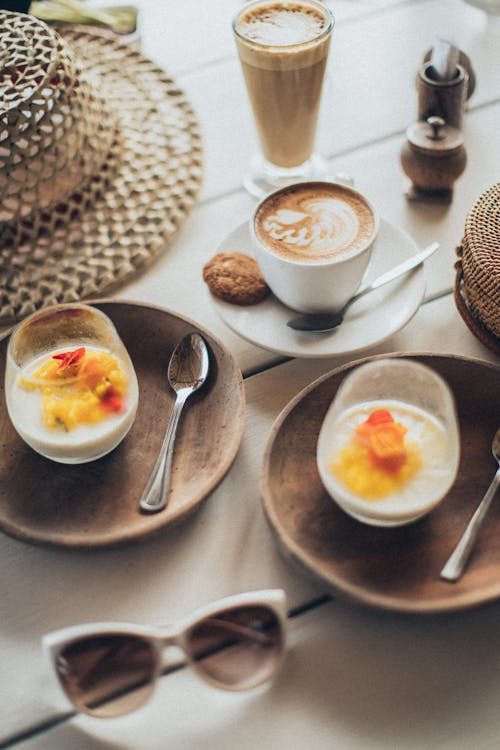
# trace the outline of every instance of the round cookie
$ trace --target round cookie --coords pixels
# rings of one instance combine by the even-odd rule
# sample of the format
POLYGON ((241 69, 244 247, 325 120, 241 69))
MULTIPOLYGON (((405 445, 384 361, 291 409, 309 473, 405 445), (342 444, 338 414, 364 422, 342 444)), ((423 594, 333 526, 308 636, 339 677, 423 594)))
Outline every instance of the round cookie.
POLYGON ((211 292, 215 296, 231 303, 241 305, 249 305, 258 303, 268 295, 269 289, 255 260, 247 255, 237 252, 222 252, 217 254, 206 263, 203 269, 203 278, 211 292))

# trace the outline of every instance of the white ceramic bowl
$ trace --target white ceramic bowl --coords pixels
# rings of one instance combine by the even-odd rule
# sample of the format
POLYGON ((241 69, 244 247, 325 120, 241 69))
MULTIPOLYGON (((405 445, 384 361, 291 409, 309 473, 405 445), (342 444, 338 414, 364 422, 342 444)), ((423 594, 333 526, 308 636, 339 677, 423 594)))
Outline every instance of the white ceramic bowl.
POLYGON ((326 415, 320 431, 317 447, 317 466, 324 486, 334 501, 349 515, 364 523, 379 526, 398 526, 412 522, 433 510, 447 494, 455 479, 459 462, 459 432, 453 396, 448 386, 438 374, 422 364, 402 358, 374 361, 360 366, 346 377, 326 415), (354 428, 363 421, 377 408, 387 408, 408 430, 405 439, 416 443, 421 455, 422 465, 412 477, 385 496, 375 499, 367 499, 351 491, 329 468, 354 433, 354 428))
MULTIPOLYGON (((71 303, 48 307, 28 317, 16 327, 11 335, 8 345, 5 378, 5 394, 8 413, 14 427, 20 436, 31 448, 45 457, 57 462, 71 464, 84 463, 98 459, 110 452, 124 439, 134 421, 138 404, 138 386, 136 374, 128 353, 111 320, 96 307, 78 303, 71 303), (48 428, 44 423, 42 413, 42 396, 38 388, 26 390, 22 385, 22 380, 26 377, 35 384, 37 379, 31 378, 34 364, 49 359, 56 352, 75 349, 86 346, 90 353, 103 351, 113 355, 123 371, 128 385, 122 411, 111 413, 97 423, 83 423, 70 430, 48 428)), ((60 386, 62 392, 66 386, 63 379, 60 386)))

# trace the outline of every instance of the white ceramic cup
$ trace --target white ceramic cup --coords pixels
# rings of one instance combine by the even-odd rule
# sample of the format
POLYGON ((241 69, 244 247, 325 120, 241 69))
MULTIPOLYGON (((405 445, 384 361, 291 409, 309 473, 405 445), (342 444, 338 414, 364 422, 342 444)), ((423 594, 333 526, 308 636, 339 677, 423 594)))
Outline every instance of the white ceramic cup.
POLYGON ((276 297, 288 307, 301 312, 333 312, 342 308, 359 287, 367 268, 378 233, 379 219, 375 208, 360 192, 350 187, 330 182, 304 182, 290 185, 273 192, 259 202, 250 220, 250 232, 256 260, 268 285, 276 297))

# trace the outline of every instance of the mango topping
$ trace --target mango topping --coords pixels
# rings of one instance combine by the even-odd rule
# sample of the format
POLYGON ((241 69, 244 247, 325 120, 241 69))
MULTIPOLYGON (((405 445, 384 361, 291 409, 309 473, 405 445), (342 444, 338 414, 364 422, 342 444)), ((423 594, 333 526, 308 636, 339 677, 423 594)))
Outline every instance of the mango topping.
POLYGON ((351 492, 365 499, 378 499, 386 496, 405 483, 417 472, 421 465, 420 451, 416 443, 408 443, 405 438, 408 429, 399 422, 395 422, 390 412, 384 409, 377 409, 364 422, 357 426, 351 439, 330 467, 332 471, 351 492))
POLYGON ((356 434, 361 441, 365 443, 371 459, 374 464, 388 471, 396 471, 404 464, 407 454, 405 444, 405 435, 408 429, 400 423, 395 422, 391 414, 386 410, 381 409, 373 412, 368 419, 356 428, 356 434))
POLYGON ((68 431, 82 424, 96 424, 111 414, 123 411, 125 407, 124 397, 127 390, 127 381, 118 361, 113 355, 103 351, 89 352, 83 346, 74 350, 57 354, 46 360, 31 378, 23 378, 20 385, 28 390, 41 390, 43 422, 50 429, 63 429, 68 431))

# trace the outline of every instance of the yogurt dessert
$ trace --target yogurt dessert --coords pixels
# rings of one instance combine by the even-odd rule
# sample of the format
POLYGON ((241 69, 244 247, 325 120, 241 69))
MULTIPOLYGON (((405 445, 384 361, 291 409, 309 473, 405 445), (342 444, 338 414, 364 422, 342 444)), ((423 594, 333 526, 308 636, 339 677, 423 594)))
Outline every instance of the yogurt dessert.
POLYGON ((383 397, 379 399, 358 400, 328 414, 322 427, 318 443, 318 468, 323 482, 330 495, 347 513, 359 520, 372 525, 398 525, 413 521, 430 511, 446 495, 456 476, 459 457, 458 439, 455 425, 442 419, 432 410, 421 406, 409 399, 402 400, 383 397))
POLYGON ((97 316, 96 325, 110 324, 109 346, 97 345, 88 335, 79 341, 74 339, 52 348, 33 346, 32 356, 24 356, 31 350, 24 342, 22 329, 12 335, 6 370, 5 389, 8 412, 16 431, 35 451, 48 458, 63 463, 83 463, 100 458, 117 446, 132 426, 138 405, 138 386, 135 372, 127 352, 110 321, 99 311, 80 309, 61 310, 48 314, 28 323, 28 343, 33 333, 56 331, 62 317, 64 324, 84 321, 89 326, 85 316, 97 316), (16 345, 23 350, 22 358, 15 359, 16 345))

